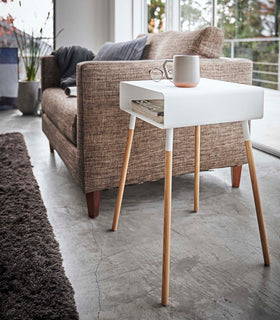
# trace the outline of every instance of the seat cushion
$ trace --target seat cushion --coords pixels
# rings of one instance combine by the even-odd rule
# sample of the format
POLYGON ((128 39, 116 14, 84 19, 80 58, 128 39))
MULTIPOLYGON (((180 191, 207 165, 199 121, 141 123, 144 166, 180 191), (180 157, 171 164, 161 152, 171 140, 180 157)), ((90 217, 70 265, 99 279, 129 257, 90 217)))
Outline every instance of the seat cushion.
POLYGON ((223 33, 218 27, 207 27, 203 29, 191 32, 170 31, 149 35, 142 57, 143 60, 153 60, 173 58, 174 55, 198 55, 207 58, 219 58, 222 50, 223 40, 224 38, 223 33))
POLYGON ((42 110, 65 137, 69 140, 74 144, 77 145, 77 97, 68 97, 61 88, 49 88, 44 90, 42 96, 42 110))

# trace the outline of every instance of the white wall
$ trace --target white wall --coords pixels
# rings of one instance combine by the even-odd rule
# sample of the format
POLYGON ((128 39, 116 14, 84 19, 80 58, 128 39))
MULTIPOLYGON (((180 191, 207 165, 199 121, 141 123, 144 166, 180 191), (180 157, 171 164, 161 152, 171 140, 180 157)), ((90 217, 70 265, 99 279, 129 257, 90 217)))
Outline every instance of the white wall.
POLYGON ((110 40, 111 27, 112 23, 110 20, 110 11, 109 4, 110 0, 55 0, 55 7, 56 10, 55 15, 56 32, 59 32, 59 30, 64 29, 58 36, 56 39, 56 49, 61 46, 78 45, 91 49, 96 54, 103 43, 110 40))
POLYGON ((80 45, 92 50, 96 54, 102 45, 107 41, 119 42, 134 39, 138 34, 146 32, 145 17, 143 2, 147 0, 59 0, 55 0, 55 25, 56 33, 63 29, 56 39, 56 49, 61 46, 80 45))

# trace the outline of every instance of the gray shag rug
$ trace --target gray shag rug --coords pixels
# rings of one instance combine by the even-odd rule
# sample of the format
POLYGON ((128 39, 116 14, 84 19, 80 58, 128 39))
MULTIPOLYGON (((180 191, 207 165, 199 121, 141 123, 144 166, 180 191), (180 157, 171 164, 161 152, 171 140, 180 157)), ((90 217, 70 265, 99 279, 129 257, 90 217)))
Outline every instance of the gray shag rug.
POLYGON ((9 133, 0 136, 0 316, 0 320, 29 319, 68 319, 79 319, 75 304, 73 288, 65 274, 58 243, 55 239, 53 231, 47 217, 46 210, 42 201, 38 185, 33 175, 32 168, 23 137, 20 133, 9 133))

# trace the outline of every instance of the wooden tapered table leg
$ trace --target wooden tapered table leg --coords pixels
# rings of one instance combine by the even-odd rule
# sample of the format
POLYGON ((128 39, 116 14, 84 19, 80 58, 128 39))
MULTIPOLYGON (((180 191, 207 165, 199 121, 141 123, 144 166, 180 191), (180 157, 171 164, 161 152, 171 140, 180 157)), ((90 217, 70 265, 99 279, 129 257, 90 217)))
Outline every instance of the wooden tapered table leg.
POLYGON ((199 209, 199 185, 200 161, 200 126, 195 126, 195 173, 194 177, 195 181, 194 182, 194 212, 197 212, 199 209))
POLYGON ((53 153, 54 153, 54 149, 50 142, 49 141, 50 152, 53 153))
POLYGON ((135 120, 136 120, 135 116, 131 115, 130 120, 129 129, 126 147, 123 164, 118 193, 116 205, 115 209, 113 222, 112 226, 112 230, 116 232, 117 228, 120 212, 125 184, 126 179, 127 171, 130 155, 131 147, 133 139, 133 136, 135 124, 135 120))
POLYGON ((242 169, 242 165, 238 166, 231 167, 231 173, 232 187, 235 188, 239 188, 240 184, 241 175, 242 169))
POLYGON ((173 135, 173 129, 166 129, 166 138, 165 161, 165 177, 164 200, 164 220, 163 243, 163 249, 162 272, 162 297, 161 301, 163 306, 168 306, 169 288, 169 279, 170 257, 170 239, 171 217, 171 213, 172 191, 172 157, 173 135))
POLYGON ((270 265, 270 259, 269 252, 264 224, 263 215, 260 197, 257 179, 252 149, 248 124, 248 122, 244 120, 242 124, 243 128, 243 132, 245 143, 246 150, 248 161, 249 168, 254 199, 256 211, 259 230, 264 260, 265 267, 270 265))

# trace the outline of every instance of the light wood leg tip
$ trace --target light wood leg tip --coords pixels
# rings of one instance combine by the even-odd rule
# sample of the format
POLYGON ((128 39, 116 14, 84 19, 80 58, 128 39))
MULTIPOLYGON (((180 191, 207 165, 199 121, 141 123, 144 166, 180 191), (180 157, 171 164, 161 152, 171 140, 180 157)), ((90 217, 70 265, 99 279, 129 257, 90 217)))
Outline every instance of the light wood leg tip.
POLYGON ((270 260, 270 258, 266 258, 268 259, 265 259, 264 264, 265 267, 269 267, 271 263, 270 260))
POLYGON ((199 178, 200 170, 200 126, 196 126, 195 129, 195 163, 194 182, 194 212, 198 212, 199 208, 199 187, 200 181, 199 183, 200 176, 199 178))
POLYGON ((112 224, 112 230, 113 232, 117 231, 118 225, 118 219, 114 219, 113 223, 112 224))
POLYGON ((112 227, 112 231, 115 231, 113 232, 117 231, 117 224, 113 223, 112 227))
POLYGON ((161 302, 162 306, 167 307, 168 305, 168 301, 163 301, 161 302))
POLYGON ((112 226, 112 230, 115 231, 117 230, 117 227, 119 219, 121 207, 123 196, 126 178, 128 166, 130 155, 133 138, 134 129, 135 121, 135 116, 131 115, 130 122, 130 128, 128 134, 126 148, 123 163, 121 176, 120 180, 118 193, 117 200, 115 208, 114 216, 112 226))

